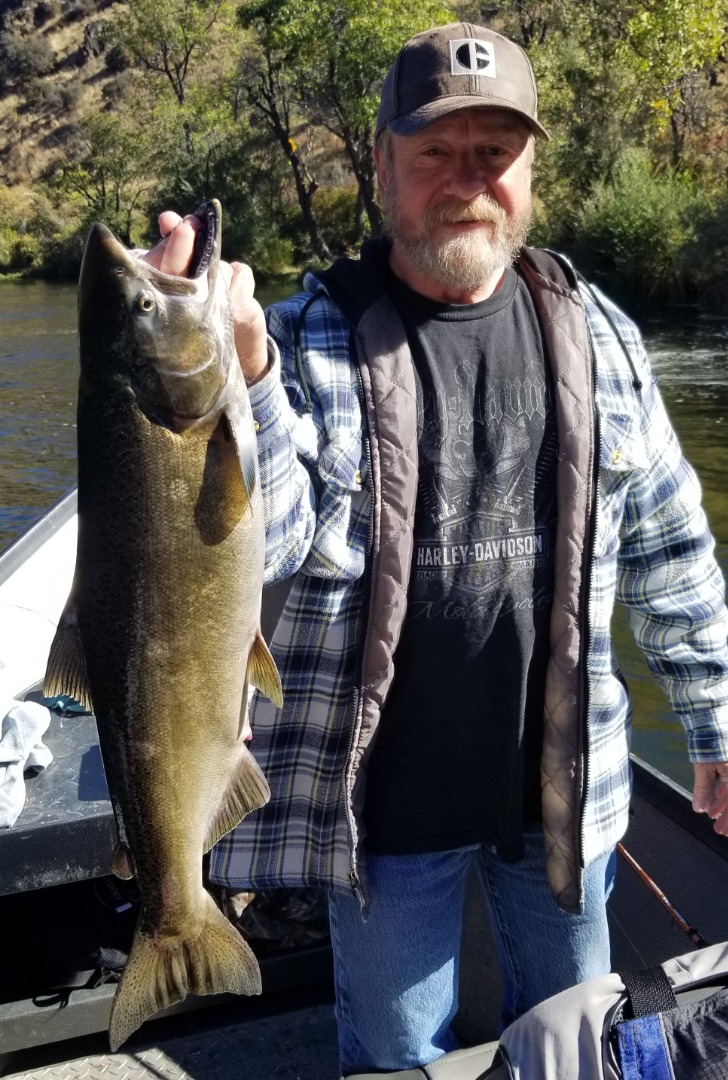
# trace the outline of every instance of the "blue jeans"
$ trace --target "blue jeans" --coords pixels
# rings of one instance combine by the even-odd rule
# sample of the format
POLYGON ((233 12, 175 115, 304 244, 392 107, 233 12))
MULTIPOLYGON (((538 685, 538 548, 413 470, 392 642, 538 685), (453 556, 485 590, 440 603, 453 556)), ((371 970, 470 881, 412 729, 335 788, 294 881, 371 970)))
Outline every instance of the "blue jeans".
POLYGON ((572 985, 610 971, 610 951, 605 902, 614 881, 615 853, 590 864, 585 871, 584 913, 570 915, 556 906, 546 879, 544 849, 540 833, 527 835, 525 859, 508 864, 483 845, 417 856, 368 856, 372 908, 365 921, 354 894, 331 893, 330 915, 341 1070, 343 1075, 374 1070, 404 1070, 425 1064, 459 1046, 451 1028, 458 1006, 459 952, 466 884, 471 865, 476 867, 484 892, 504 979, 503 1026, 544 999, 572 985))

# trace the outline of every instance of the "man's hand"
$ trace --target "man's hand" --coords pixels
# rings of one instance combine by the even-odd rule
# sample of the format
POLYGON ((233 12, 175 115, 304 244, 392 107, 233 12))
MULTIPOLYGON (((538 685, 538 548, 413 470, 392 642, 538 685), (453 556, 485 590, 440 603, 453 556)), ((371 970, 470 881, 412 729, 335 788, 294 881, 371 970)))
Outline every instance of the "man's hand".
POLYGON ((714 822, 714 830, 717 834, 728 836, 728 761, 719 763, 693 764, 695 778, 692 802, 693 811, 700 813, 707 813, 714 822))
MULTIPOLYGON (((242 370, 249 385, 259 380, 268 371, 267 334, 263 310, 254 296, 254 281, 252 272, 247 265, 236 262, 229 264, 221 261, 220 270, 229 289, 231 308, 233 314, 235 343, 242 370)), ((185 276, 188 272, 193 251, 195 234, 202 225, 193 214, 183 218, 171 211, 164 211, 159 218, 161 241, 141 258, 164 273, 185 276)))

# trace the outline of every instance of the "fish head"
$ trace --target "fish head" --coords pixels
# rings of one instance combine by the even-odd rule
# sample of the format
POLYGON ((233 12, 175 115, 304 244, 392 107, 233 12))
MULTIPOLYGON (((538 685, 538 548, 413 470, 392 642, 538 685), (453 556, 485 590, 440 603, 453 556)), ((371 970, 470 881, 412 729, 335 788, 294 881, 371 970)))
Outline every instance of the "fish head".
POLYGON ((221 208, 217 199, 203 205, 196 213, 200 223, 188 277, 165 274, 122 245, 105 225, 96 223, 89 234, 82 264, 78 291, 81 374, 94 383, 134 395, 140 409, 152 420, 179 431, 214 413, 238 364, 227 287, 220 270, 221 230, 221 208))

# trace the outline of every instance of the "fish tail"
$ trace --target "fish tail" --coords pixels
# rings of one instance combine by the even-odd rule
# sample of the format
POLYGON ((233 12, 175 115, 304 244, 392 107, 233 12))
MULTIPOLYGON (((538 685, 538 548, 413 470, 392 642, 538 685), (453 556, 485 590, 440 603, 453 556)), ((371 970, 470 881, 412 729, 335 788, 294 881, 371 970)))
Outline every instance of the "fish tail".
POLYGON ((194 941, 177 936, 161 937, 139 927, 113 1001, 109 1025, 110 1048, 114 1053, 144 1021, 154 1014, 185 998, 189 991, 198 995, 226 993, 257 994, 261 992, 260 970, 255 955, 234 926, 219 910, 210 896, 205 892, 206 904, 204 922, 194 941))

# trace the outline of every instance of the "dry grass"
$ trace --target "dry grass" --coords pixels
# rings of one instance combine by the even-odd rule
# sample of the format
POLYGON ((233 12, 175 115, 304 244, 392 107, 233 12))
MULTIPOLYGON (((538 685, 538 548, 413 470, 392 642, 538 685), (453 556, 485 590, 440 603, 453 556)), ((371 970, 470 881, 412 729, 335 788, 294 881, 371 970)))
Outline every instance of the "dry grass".
POLYGON ((104 55, 90 57, 81 64, 76 62, 82 55, 85 28, 89 22, 99 22, 109 17, 110 12, 94 12, 88 16, 69 22, 61 15, 29 33, 46 39, 56 55, 55 67, 49 74, 38 78, 36 87, 47 100, 28 102, 26 95, 31 89, 27 86, 15 86, 5 93, 0 92, 0 179, 8 185, 32 183, 40 178, 46 169, 72 152, 79 122, 103 108, 102 88, 111 76, 106 69, 104 55), (72 94, 75 99, 72 105, 64 106, 58 101, 65 89, 67 100, 72 94))

